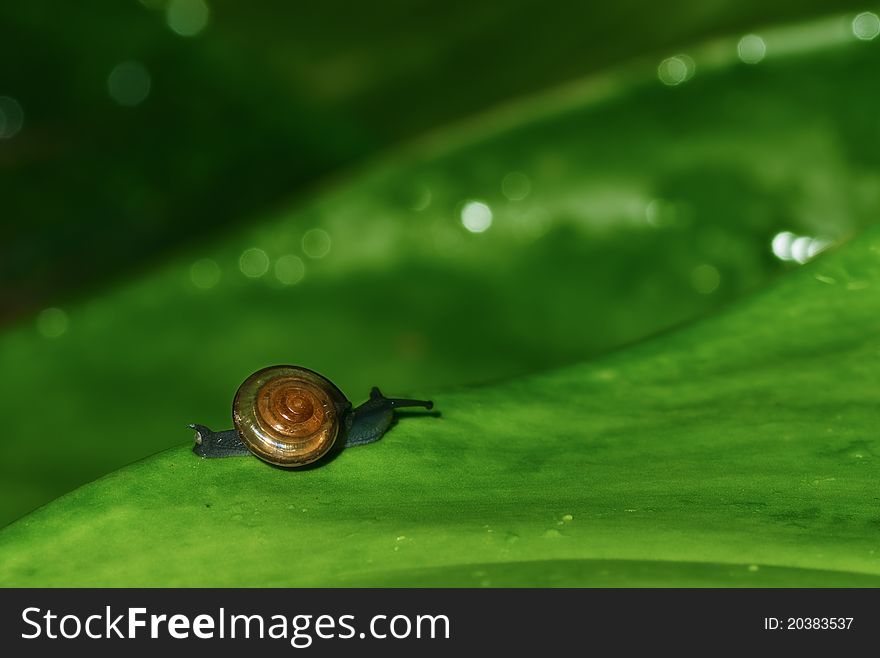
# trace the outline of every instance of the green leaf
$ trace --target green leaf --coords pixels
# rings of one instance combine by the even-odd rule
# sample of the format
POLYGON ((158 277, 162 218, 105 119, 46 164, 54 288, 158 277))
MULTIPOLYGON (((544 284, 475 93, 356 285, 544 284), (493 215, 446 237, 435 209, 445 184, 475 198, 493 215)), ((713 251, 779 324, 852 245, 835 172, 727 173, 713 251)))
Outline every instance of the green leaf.
POLYGON ((223 236, 135 281, 0 336, 7 410, 0 454, 0 509, 7 519, 63 491, 161 448, 178 446, 84 486, 0 531, 1 585, 642 585, 879 585, 876 409, 880 238, 877 228, 802 267, 775 258, 769 244, 784 230, 801 235, 801 261, 821 237, 839 243, 874 220, 880 203, 880 134, 872 127, 880 105, 871 83, 879 58, 872 45, 841 37, 839 21, 765 34, 768 58, 755 67, 735 62, 735 38, 691 51, 698 74, 676 87, 658 83, 655 63, 613 73, 492 114, 374 165, 309 202, 259 221, 239 235, 223 236), (289 473, 247 458, 200 462, 182 442, 186 422, 229 426, 228 401, 239 382, 259 366, 296 362, 325 373, 354 399, 377 383, 388 393, 434 397, 442 417, 406 417, 378 444, 349 450, 322 468, 289 473), (467 231, 462 211, 476 200, 492 209, 492 225, 484 234, 467 231), (529 195, 517 200, 508 177, 517 172, 528 180, 529 195), (284 285, 297 268, 303 262, 303 281, 284 285))
MULTIPOLYGON (((187 422, 228 427, 230 398, 240 382, 257 368, 274 363, 298 363, 325 373, 356 401, 374 384, 393 394, 432 392, 546 370, 601 354, 716 310, 797 266, 774 258, 769 243, 781 231, 836 240, 873 221, 880 206, 880 136, 874 125, 880 102, 872 84, 879 60, 874 44, 855 41, 844 20, 766 33, 767 59, 750 67, 736 59, 737 38, 689 50, 697 66, 695 77, 674 88, 659 83, 655 61, 616 71, 499 110, 378 161, 307 203, 255 218, 239 234, 210 234, 198 247, 128 283, 0 335, 0 359, 4 374, 4 436, 0 449, 0 525, 92 479, 183 440, 187 422), (492 227, 479 235, 464 229, 461 216, 465 204, 478 199, 493 210, 492 227), (264 251, 269 264, 262 276, 246 277, 239 267, 255 247, 264 251)), ((260 274, 265 264, 258 253, 248 272, 260 274)))
POLYGON ((876 430, 880 341, 880 228, 863 237, 711 319, 595 361, 491 387, 447 392, 436 398, 442 417, 406 417, 379 444, 347 450, 323 467, 296 473, 272 468, 250 457, 200 461, 184 445, 133 465, 77 490, 0 533, 1 585, 187 585, 191 586, 472 585, 880 585, 880 558, 877 554, 880 445, 876 430))

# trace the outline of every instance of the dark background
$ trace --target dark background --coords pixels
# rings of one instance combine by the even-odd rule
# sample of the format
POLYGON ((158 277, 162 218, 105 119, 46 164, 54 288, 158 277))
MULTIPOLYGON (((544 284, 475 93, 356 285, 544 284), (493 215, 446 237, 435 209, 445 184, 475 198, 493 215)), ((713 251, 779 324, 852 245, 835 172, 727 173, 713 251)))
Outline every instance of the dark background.
POLYGON ((593 3, 514 0, 503 2, 392 0, 369 4, 337 0, 255 3, 145 0, 68 2, 31 0, 4 3, 0 11, 0 94, 16 99, 24 111, 24 128, 13 138, 0 141, 0 322, 25 321, 43 306, 59 304, 149 267, 176 250, 217 239, 267 209, 298 198, 336 172, 412 138, 509 100, 636 58, 666 56, 669 50, 715 36, 863 5, 859 2, 737 0, 593 3), (108 94, 108 76, 120 62, 138 61, 150 75, 149 95, 135 107, 121 106, 108 94), (199 27, 204 6, 208 11, 205 25, 191 36, 181 36, 170 27, 175 20, 199 27))

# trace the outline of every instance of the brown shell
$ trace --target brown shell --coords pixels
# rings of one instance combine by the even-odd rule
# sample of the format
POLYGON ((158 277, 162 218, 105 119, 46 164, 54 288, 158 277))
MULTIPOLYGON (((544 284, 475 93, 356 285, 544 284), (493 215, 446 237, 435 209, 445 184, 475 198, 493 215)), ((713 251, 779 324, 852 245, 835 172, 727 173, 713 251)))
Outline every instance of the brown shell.
POLYGON ((233 402, 233 422, 242 440, 251 452, 265 461, 279 466, 296 467, 305 465, 320 459, 332 449, 341 432, 350 404, 340 390, 323 376, 305 368, 284 365, 265 368, 249 376, 238 389, 233 402))

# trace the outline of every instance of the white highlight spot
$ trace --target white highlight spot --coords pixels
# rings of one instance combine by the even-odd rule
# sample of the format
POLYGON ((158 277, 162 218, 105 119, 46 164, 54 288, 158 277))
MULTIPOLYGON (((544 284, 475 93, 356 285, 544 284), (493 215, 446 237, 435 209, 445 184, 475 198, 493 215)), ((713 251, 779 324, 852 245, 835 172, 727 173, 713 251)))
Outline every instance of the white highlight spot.
POLYGON ((784 231, 775 235, 771 242, 771 249, 775 256, 781 260, 786 261, 792 260, 791 255, 791 245, 796 237, 794 234, 788 231, 784 231))
POLYGON ((66 333, 69 323, 67 314, 59 308, 51 307, 40 312, 37 318, 37 328, 40 334, 47 338, 57 338, 66 333))
POLYGON ((490 228, 493 220, 493 214, 490 207, 487 204, 480 201, 469 201, 463 207, 461 213, 461 221, 464 227, 469 231, 473 233, 482 233, 490 228))
POLYGON ((301 258, 297 256, 288 254, 280 257, 275 263, 274 272, 278 281, 285 285, 295 285, 303 279, 305 274, 305 266, 301 258))
POLYGON ((166 7, 166 21, 171 30, 181 36, 189 37, 196 36, 206 27, 210 13, 207 4, 202 0, 171 0, 166 7))
POLYGON ((811 259, 826 249, 831 245, 831 241, 819 238, 814 238, 809 245, 807 251, 808 259, 811 259))
POLYGON ((812 239, 806 236, 799 236, 792 241, 790 249, 790 258, 800 264, 806 263, 809 258, 809 252, 812 239))
POLYGON ((332 244, 330 235, 322 229, 315 228, 307 231, 304 235, 301 243, 303 251, 308 258, 317 259, 325 257, 330 251, 332 244))
POLYGON ((880 17, 871 12, 864 12, 859 14, 853 19, 852 26, 852 30, 855 37, 861 40, 866 41, 875 39, 880 33, 880 17))
POLYGON ((269 258, 265 251, 259 248, 253 247, 244 251, 239 258, 239 268, 244 275, 251 278, 257 278, 265 275, 269 268, 269 258))
POLYGON ((771 241, 771 249, 776 257, 784 261, 792 261, 802 264, 810 260, 830 246, 832 242, 824 238, 807 236, 798 236, 788 231, 777 234, 771 241))
POLYGON ((190 277, 193 284, 200 289, 208 289, 212 288, 218 284, 221 277, 221 271, 219 265, 213 260, 209 258, 204 258, 193 263, 190 269, 190 277))
POLYGON ((749 34, 742 37, 738 43, 737 50, 739 58, 746 64, 756 64, 765 58, 766 52, 766 45, 764 41, 760 36, 753 34, 749 34))

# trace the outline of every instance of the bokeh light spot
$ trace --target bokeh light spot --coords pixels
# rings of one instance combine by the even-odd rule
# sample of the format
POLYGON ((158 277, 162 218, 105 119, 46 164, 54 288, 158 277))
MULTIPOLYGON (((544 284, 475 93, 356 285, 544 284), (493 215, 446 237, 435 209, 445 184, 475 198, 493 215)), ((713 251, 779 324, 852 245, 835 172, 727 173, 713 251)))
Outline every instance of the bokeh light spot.
POLYGON ((820 238, 813 238, 808 246, 807 253, 808 259, 812 259, 831 245, 831 241, 820 238))
POLYGON ((707 264, 702 264, 693 269, 691 276, 691 282, 693 287, 698 293, 706 295, 713 293, 719 287, 721 278, 718 270, 714 266, 707 264))
POLYGON ((869 12, 862 12, 853 19, 852 26, 853 33, 858 39, 866 41, 875 39, 880 33, 880 18, 875 13, 869 12))
POLYGON ((663 59, 658 67, 658 77, 666 86, 676 86, 690 79, 694 74, 696 68, 693 59, 686 55, 682 54, 663 59))
POLYGON ((16 135, 21 129, 23 125, 24 113, 20 104, 13 98, 6 96, 0 96, 0 139, 8 139, 16 135))
POLYGON ((766 54, 766 45, 764 41, 760 36, 753 34, 749 34, 742 37, 738 43, 737 48, 737 52, 740 60, 747 64, 756 64, 763 60, 766 54))
POLYGON ((66 333, 69 323, 67 314, 63 310, 53 307, 47 308, 40 312, 37 318, 37 329, 42 336, 49 338, 56 338, 66 333))
POLYGON ((171 0, 166 7, 166 21, 171 30, 179 35, 189 37, 196 36, 206 27, 210 13, 207 4, 202 0, 171 0))
POLYGON ((781 260, 786 261, 792 260, 791 253, 791 247, 792 243, 796 237, 794 234, 788 231, 778 233, 774 236, 771 242, 771 248, 774 255, 781 260))
POLYGON ((650 201, 645 207, 645 219, 647 224, 655 228, 660 228, 670 226, 675 224, 677 220, 676 215, 676 208, 673 203, 664 199, 657 198, 650 201))
POLYGON ((283 285, 294 285, 301 281, 305 274, 305 266, 301 258, 297 256, 288 254, 280 257, 276 262, 274 269, 275 276, 283 285))
POLYGON ((219 283, 221 276, 221 271, 219 265, 213 260, 209 258, 205 258, 197 261, 190 266, 190 277, 193 284, 200 289, 211 289, 219 283))
POLYGON ((269 258, 265 251, 259 248, 253 247, 244 251, 239 258, 239 268, 244 275, 251 278, 257 278, 265 275, 269 268, 269 258))
POLYGON ((798 236, 791 232, 785 231, 775 235, 771 242, 771 248, 774 255, 782 261, 794 261, 800 264, 804 264, 832 245, 832 241, 821 237, 798 236))
POLYGON ((461 221, 464 227, 469 231, 473 233, 480 233, 484 232, 490 228, 493 220, 493 214, 490 207, 486 203, 479 201, 469 201, 463 207, 461 213, 461 221))
POLYGON ((812 240, 810 237, 804 236, 799 236, 791 243, 790 254, 792 259, 800 264, 806 263, 809 259, 809 253, 812 240))
POLYGON ((123 106, 136 106, 143 102, 149 94, 151 86, 151 78, 148 71, 140 63, 133 61, 125 61, 114 67, 108 77, 107 84, 109 94, 114 101, 123 106))
POLYGON ((325 257, 330 251, 332 244, 330 235, 322 229, 315 228, 309 230, 303 235, 302 242, 302 249, 306 256, 313 259, 319 259, 325 257))
POLYGON ((519 201, 525 199, 531 191, 531 183, 529 178, 522 172, 510 172, 503 178, 501 187, 503 195, 509 200, 514 201, 519 201))

